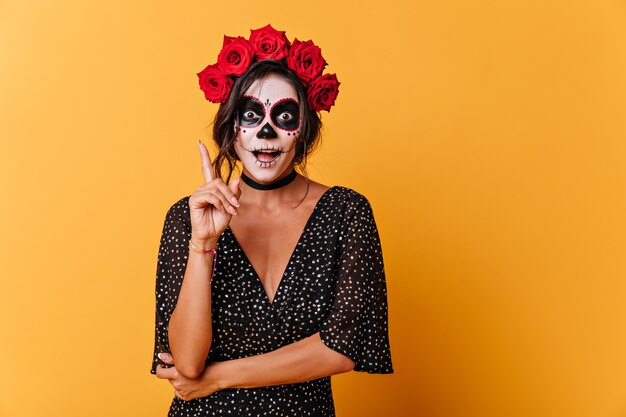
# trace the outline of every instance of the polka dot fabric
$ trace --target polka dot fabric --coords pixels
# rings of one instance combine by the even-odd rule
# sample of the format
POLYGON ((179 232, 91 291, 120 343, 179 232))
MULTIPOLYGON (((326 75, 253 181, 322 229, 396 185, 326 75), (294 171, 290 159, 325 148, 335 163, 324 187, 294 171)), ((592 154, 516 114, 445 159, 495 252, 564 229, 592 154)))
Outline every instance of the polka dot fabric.
MULTIPOLYGON (((387 292, 381 245, 371 206, 366 197, 354 190, 343 186, 333 186, 325 191, 316 204, 296 245, 271 303, 255 270, 229 227, 220 235, 212 288, 213 341, 206 362, 230 360, 269 352, 319 332, 322 340, 328 347, 349 357, 355 362, 355 371, 384 374, 393 373, 388 335, 387 292)), ((335 416, 330 376, 305 382, 254 388, 233 388, 221 390, 208 396, 187 401, 173 397, 168 416, 335 416)), ((166 214, 159 248, 156 281, 156 309, 154 354, 150 372, 156 375, 156 365, 163 364, 156 354, 169 351, 167 325, 177 301, 186 266, 191 228, 187 195, 173 204, 166 214)))

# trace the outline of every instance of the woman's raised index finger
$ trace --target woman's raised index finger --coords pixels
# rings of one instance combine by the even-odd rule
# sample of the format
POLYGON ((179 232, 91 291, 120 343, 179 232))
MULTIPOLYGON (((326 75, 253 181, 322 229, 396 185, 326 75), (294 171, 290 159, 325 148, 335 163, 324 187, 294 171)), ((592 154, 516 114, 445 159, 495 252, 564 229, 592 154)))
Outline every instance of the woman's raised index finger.
POLYGON ((201 156, 202 162, 202 167, 205 183, 208 183, 214 179, 212 169, 212 162, 208 150, 204 144, 199 140, 198 142, 200 149, 201 156))

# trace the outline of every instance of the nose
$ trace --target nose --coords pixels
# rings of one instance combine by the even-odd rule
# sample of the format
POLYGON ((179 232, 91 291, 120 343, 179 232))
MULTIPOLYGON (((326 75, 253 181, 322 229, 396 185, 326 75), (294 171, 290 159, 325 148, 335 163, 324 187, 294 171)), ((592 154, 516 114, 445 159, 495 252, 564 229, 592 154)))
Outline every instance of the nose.
POLYGON ((278 136, 276 132, 268 122, 261 129, 257 134, 257 137, 261 139, 266 139, 275 138, 278 136))

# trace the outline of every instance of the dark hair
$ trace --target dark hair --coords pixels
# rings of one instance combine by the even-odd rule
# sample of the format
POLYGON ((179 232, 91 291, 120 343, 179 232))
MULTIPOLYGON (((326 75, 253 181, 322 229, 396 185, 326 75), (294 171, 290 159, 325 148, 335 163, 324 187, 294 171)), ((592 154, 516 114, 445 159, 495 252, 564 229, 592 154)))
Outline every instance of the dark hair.
POLYGON ((224 163, 228 164, 228 171, 225 183, 229 182, 236 163, 239 159, 234 149, 234 140, 236 136, 235 127, 235 122, 237 115, 237 106, 240 99, 254 82, 270 74, 282 75, 296 89, 300 106, 299 111, 303 118, 299 129, 300 133, 296 140, 296 153, 294 159, 294 166, 306 177, 306 164, 308 155, 312 153, 321 141, 321 132, 322 122, 317 112, 309 107, 305 89, 296 73, 286 65, 285 60, 265 59, 254 63, 239 77, 235 81, 227 101, 221 104, 215 116, 213 123, 213 139, 219 148, 219 152, 213 161, 214 176, 222 178, 222 167, 224 163))

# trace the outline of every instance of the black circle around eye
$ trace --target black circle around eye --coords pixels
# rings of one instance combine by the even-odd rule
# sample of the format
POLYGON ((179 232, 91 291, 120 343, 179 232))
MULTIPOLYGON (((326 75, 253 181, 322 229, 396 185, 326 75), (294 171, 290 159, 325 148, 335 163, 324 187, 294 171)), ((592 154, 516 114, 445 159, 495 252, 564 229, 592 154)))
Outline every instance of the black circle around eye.
POLYGON ((291 99, 285 99, 278 102, 274 105, 271 111, 271 116, 272 120, 276 125, 278 127, 285 130, 293 130, 298 128, 299 124, 299 105, 295 100, 290 98, 291 99))
POLYGON ((243 126, 249 127, 253 127, 257 125, 262 121, 265 116, 264 106, 257 99, 248 96, 241 97, 238 107, 239 117, 239 124, 243 126))

